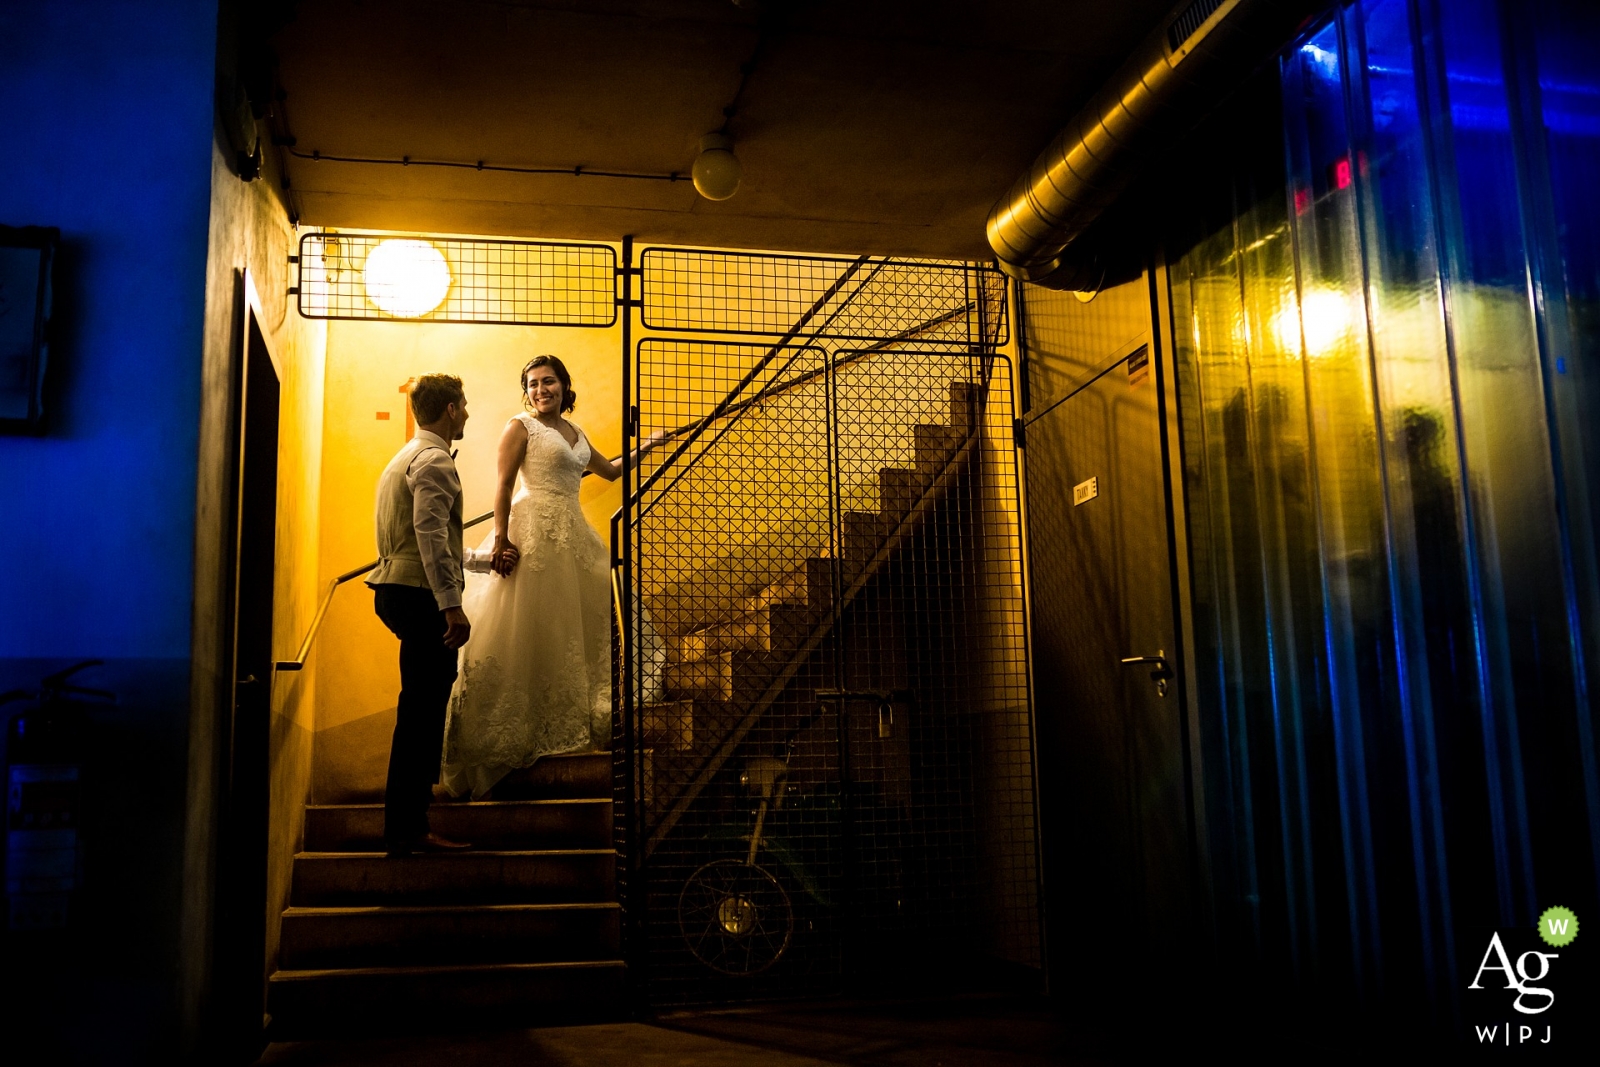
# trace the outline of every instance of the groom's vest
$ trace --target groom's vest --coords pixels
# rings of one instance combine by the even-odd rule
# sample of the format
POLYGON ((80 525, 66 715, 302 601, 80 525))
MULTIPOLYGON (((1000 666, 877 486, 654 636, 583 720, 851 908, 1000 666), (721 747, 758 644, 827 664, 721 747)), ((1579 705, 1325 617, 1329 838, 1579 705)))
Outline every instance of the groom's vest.
MULTIPOLYGON (((413 492, 407 480, 412 464, 423 451, 440 446, 419 438, 412 438, 390 462, 379 478, 376 497, 376 533, 380 558, 377 566, 364 581, 366 585, 394 584, 427 588, 429 584, 423 565, 413 520, 413 492)), ((448 532, 449 548, 459 570, 464 558, 462 495, 458 492, 453 503, 448 532)))

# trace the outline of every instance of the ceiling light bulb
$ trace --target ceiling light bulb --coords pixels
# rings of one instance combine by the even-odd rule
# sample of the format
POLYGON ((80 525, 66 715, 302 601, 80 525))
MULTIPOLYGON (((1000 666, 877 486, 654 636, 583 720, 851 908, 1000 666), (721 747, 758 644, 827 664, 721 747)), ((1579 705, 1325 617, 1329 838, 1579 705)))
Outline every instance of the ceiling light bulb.
POLYGON ((379 243, 366 258, 364 280, 367 297, 381 310, 396 317, 413 318, 425 315, 437 308, 447 295, 452 279, 447 263, 439 250, 427 241, 411 239, 389 239, 379 243))
POLYGON ((738 190, 742 175, 742 167, 732 150, 732 139, 723 134, 713 133, 701 138, 700 152, 693 164, 692 171, 693 184, 700 195, 710 200, 719 201, 732 197, 738 190))

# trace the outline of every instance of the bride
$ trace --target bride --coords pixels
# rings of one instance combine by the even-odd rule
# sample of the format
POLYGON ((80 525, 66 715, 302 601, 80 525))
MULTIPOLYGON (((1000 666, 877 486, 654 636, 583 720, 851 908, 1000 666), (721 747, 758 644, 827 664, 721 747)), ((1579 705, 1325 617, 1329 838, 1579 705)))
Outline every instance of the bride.
POLYGON ((441 781, 451 794, 481 797, 512 769, 529 766, 540 756, 609 747, 611 724, 611 634, 608 550, 580 510, 577 493, 585 469, 611 481, 621 476, 619 467, 592 449, 583 431, 564 417, 577 401, 569 373, 559 358, 544 354, 531 360, 522 371, 525 412, 509 420, 498 445, 498 481, 494 504, 493 569, 499 577, 470 578, 462 605, 473 624, 450 700, 441 781))

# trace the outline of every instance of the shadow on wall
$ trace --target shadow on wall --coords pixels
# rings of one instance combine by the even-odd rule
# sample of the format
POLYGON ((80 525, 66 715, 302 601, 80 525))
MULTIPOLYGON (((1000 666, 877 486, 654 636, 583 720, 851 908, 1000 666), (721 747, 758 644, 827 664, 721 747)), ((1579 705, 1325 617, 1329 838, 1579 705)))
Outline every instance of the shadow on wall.
POLYGON ((322 804, 378 802, 383 798, 391 740, 396 720, 396 707, 392 705, 384 709, 318 732, 313 750, 311 803, 322 804))

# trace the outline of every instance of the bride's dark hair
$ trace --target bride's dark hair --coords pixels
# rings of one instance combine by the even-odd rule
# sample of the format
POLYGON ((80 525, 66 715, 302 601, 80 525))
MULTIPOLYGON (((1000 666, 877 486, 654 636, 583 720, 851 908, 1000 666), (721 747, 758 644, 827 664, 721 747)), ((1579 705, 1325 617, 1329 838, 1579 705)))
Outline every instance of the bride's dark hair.
POLYGON ((524 407, 528 408, 527 394, 529 373, 538 367, 547 366, 551 368, 560 382, 563 391, 561 413, 572 411, 575 407, 577 397, 572 387, 570 374, 557 356, 545 354, 537 356, 526 364, 521 373, 521 381, 524 407))

